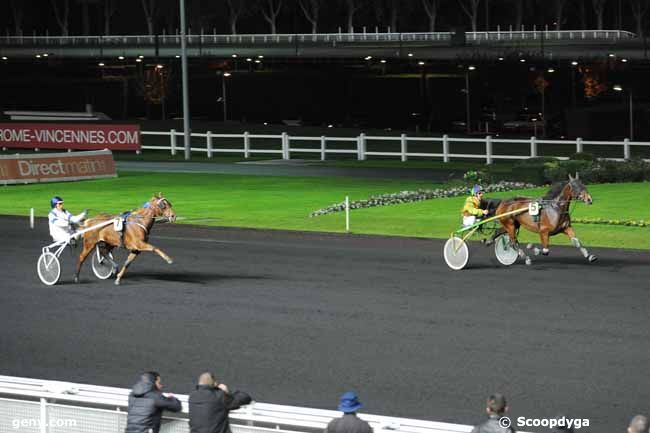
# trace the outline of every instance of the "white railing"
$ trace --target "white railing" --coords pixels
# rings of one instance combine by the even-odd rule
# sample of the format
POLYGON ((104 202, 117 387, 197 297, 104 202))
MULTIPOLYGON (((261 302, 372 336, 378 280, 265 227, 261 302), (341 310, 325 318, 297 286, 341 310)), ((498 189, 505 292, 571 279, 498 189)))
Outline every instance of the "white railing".
MULTIPOLYGON (((0 376, 0 431, 13 431, 43 433, 123 433, 126 422, 126 410, 128 406, 129 389, 6 376, 0 376)), ((331 419, 341 416, 338 411, 278 405, 255 402, 229 414, 233 433, 289 433, 322 431, 331 419)), ((359 414, 361 418, 369 422, 376 433, 388 432, 403 433, 464 433, 472 431, 473 426, 366 414, 359 414)), ((188 433, 188 395, 175 395, 182 402, 182 413, 176 417, 164 417, 161 433, 188 433)))
MULTIPOLYGON (((244 133, 240 134, 215 134, 209 131, 205 133, 192 133, 190 137, 204 139, 205 147, 197 147, 191 142, 190 152, 205 153, 209 159, 217 153, 238 153, 249 159, 251 155, 269 154, 276 155, 285 160, 290 160, 293 154, 319 154, 322 161, 327 160, 327 155, 338 154, 354 154, 359 161, 366 160, 368 156, 394 157, 406 161, 410 158, 440 158, 447 163, 453 158, 484 159, 487 164, 491 164, 494 160, 514 160, 542 156, 539 151, 540 145, 565 145, 567 154, 584 151, 585 146, 595 146, 595 150, 600 146, 614 146, 620 149, 619 156, 605 158, 612 160, 624 160, 633 158, 632 147, 650 147, 650 142, 638 142, 627 139, 620 141, 594 141, 578 138, 574 140, 544 140, 533 137, 525 139, 506 139, 489 136, 482 138, 453 138, 446 135, 439 137, 413 137, 402 134, 398 136, 368 136, 363 133, 356 137, 302 136, 293 136, 284 132, 278 135, 244 133), (439 152, 409 152, 409 143, 428 143, 439 148, 439 152), (392 142, 397 150, 391 151, 368 151, 368 142, 392 142), (484 150, 480 153, 461 153, 452 149, 468 143, 478 144, 484 150), (242 147, 219 147, 219 139, 242 139, 242 147), (507 144, 509 150, 519 150, 518 154, 503 154, 494 152, 494 145, 507 144), (252 140, 274 140, 272 147, 254 147, 252 140), (314 147, 292 147, 293 142, 314 142, 318 144, 314 147), (331 143, 347 143, 350 147, 345 148, 332 148, 331 143)), ((169 150, 172 156, 184 147, 178 143, 178 137, 183 137, 183 133, 173 129, 168 132, 141 131, 142 136, 169 136, 169 145, 143 145, 142 150, 169 150)), ((568 159, 568 156, 544 154, 543 156, 554 156, 560 159, 568 159)), ((598 152, 592 152, 598 158, 598 152)))
MULTIPOLYGON (((202 31, 198 34, 187 34, 187 41, 190 45, 195 43, 224 45, 249 44, 261 45, 278 44, 312 43, 329 44, 335 42, 414 42, 421 41, 430 42, 451 41, 453 32, 408 32, 400 33, 390 32, 386 33, 378 32, 301 34, 243 34, 239 35, 208 33, 202 31)), ((0 45, 36 46, 43 45, 71 46, 136 45, 153 45, 157 43, 161 45, 180 44, 180 35, 127 35, 105 36, 8 36, 0 37, 0 45)), ((634 33, 618 30, 567 30, 563 31, 547 30, 503 30, 499 28, 495 31, 481 32, 465 32, 467 41, 485 41, 532 40, 544 37, 549 40, 577 41, 582 40, 608 40, 633 39, 637 37, 634 33)))

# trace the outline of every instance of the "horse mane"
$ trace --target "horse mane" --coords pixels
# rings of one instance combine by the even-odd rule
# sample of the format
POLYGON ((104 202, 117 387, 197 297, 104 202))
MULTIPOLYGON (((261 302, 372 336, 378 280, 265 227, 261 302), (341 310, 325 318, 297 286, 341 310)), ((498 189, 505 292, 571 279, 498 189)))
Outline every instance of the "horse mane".
POLYGON ((557 198, 561 193, 564 188, 568 182, 566 181, 562 181, 564 182, 557 182, 551 185, 551 187, 547 193, 543 196, 543 199, 549 200, 557 198))

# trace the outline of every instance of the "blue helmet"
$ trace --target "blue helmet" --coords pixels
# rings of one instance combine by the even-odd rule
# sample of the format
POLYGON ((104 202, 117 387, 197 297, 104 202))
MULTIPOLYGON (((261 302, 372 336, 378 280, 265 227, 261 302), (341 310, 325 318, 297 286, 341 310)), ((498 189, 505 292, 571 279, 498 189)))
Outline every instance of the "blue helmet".
POLYGON ((472 195, 476 195, 479 193, 484 191, 482 186, 477 184, 473 186, 471 191, 472 195))
POLYGON ((62 203, 64 202, 62 198, 58 196, 55 196, 50 199, 51 208, 54 208, 58 203, 62 203))

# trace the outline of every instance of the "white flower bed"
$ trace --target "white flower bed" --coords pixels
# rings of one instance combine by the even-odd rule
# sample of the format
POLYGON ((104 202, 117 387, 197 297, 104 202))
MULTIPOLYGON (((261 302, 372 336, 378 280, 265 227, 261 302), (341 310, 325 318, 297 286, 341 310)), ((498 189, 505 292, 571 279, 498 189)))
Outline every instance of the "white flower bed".
MULTIPOLYGON (((469 194, 468 187, 462 186, 445 189, 424 189, 413 191, 404 191, 396 193, 373 196, 365 200, 359 200, 350 202, 350 209, 357 209, 391 205, 414 202, 438 198, 464 196, 469 194)), ((501 192, 520 189, 536 188, 534 184, 519 182, 509 182, 504 181, 497 183, 488 185, 483 188, 487 192, 501 192)), ((341 202, 315 211, 310 214, 310 218, 337 212, 345 211, 345 202, 341 202)))

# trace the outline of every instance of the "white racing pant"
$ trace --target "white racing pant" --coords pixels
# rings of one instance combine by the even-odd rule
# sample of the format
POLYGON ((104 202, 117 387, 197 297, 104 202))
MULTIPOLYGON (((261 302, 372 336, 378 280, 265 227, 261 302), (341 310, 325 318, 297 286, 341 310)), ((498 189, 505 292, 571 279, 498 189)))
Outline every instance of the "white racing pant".
POLYGON ((463 227, 467 227, 472 225, 476 222, 477 218, 476 216, 472 215, 468 216, 463 216, 463 227))

